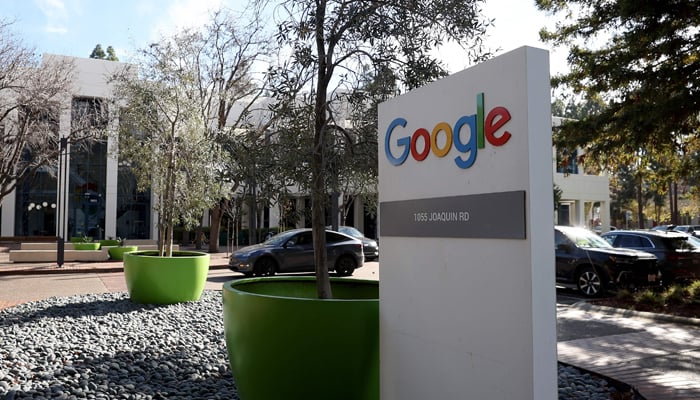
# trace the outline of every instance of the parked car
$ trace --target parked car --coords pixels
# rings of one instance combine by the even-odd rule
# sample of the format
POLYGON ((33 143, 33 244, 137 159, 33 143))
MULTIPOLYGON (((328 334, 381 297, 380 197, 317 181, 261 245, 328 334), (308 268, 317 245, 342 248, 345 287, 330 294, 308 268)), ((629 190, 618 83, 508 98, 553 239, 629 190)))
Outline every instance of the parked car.
POLYGON ((673 230, 676 226, 677 225, 659 225, 652 227, 651 230, 658 231, 669 231, 673 230))
POLYGON ((695 237, 699 237, 697 236, 700 235, 700 225, 678 225, 673 228, 674 231, 683 232, 691 235, 695 237))
POLYGON ((653 254, 635 250, 614 248, 599 236, 587 229, 567 226, 555 226, 555 248, 556 280, 558 284, 578 289, 583 295, 591 297, 598 296, 616 287, 655 285, 658 278, 657 258, 653 254))
MULTIPOLYGON (((228 264, 230 269, 251 276, 269 276, 277 273, 300 272, 311 272, 315 271, 312 230, 307 228, 286 231, 273 236, 261 244, 244 247, 232 253, 228 264)), ((364 258, 362 242, 358 239, 338 232, 326 231, 327 253, 328 268, 340 276, 348 276, 353 274, 354 270, 364 265, 364 258)))
POLYGON ((689 241, 689 236, 681 232, 652 230, 620 230, 603 234, 602 237, 615 247, 641 250, 654 254, 658 259, 658 263, 664 284, 669 284, 678 281, 700 278, 700 248, 689 241))
POLYGON ((370 261, 375 260, 379 258, 379 253, 378 244, 376 240, 365 237, 364 234, 357 229, 353 227, 349 226, 340 226, 338 229, 339 232, 353 237, 358 239, 362 241, 363 245, 363 249, 366 261, 370 261))

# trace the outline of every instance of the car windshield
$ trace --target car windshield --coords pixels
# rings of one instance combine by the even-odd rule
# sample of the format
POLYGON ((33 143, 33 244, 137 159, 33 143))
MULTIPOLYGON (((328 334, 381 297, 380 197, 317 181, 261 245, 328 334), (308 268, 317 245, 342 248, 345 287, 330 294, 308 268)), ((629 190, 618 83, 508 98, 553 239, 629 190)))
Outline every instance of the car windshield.
POLYGON ((340 227, 338 232, 354 237, 359 238, 363 237, 363 235, 360 231, 353 227, 340 227))
POLYGON ((295 232, 293 231, 286 231, 275 235, 264 241, 264 244, 269 245, 280 246, 286 242, 291 236, 295 234, 295 232))
POLYGON ((700 239, 694 236, 690 235, 689 235, 687 239, 687 242, 696 249, 700 249, 700 239))
POLYGON ((694 238, 691 236, 686 236, 688 237, 674 238, 670 239, 666 241, 668 247, 674 250, 694 250, 696 247, 694 238))
POLYGON ((611 248, 612 246, 605 240, 596 234, 587 230, 583 229, 567 229, 562 232, 578 247, 585 248, 611 248))

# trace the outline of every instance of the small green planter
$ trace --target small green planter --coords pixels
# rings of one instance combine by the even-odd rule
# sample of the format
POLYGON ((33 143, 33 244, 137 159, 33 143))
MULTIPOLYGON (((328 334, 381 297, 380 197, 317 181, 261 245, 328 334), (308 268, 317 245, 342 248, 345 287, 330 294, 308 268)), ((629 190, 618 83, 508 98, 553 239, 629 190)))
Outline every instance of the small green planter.
POLYGON ((229 360, 239 395, 242 400, 314 399, 355 400, 379 400, 379 290, 377 281, 332 278, 333 300, 317 300, 315 277, 267 277, 232 281, 223 284, 223 322, 229 360))
POLYGON ((99 240, 101 247, 115 246, 119 246, 120 245, 120 241, 115 239, 101 239, 103 240, 99 240))
POLYGON ((131 300, 136 303, 149 304, 171 304, 199 300, 205 285, 209 269, 210 255, 206 253, 181 251, 173 252, 173 257, 158 257, 158 251, 149 250, 124 253, 124 273, 127 287, 131 300))
POLYGON ((108 248, 108 252, 110 259, 115 260, 120 260, 120 261, 124 259, 124 254, 127 253, 138 251, 138 246, 119 246, 117 247, 112 247, 108 248))
POLYGON ((74 249, 77 250, 99 250, 100 248, 100 243, 73 243, 74 249))

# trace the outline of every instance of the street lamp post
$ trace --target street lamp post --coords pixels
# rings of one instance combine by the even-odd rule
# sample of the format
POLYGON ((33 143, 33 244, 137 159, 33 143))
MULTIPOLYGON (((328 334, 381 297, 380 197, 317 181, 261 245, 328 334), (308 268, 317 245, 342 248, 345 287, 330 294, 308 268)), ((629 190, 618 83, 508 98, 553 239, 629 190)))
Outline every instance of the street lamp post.
POLYGON ((57 234, 58 238, 57 255, 57 264, 60 269, 63 266, 65 257, 65 246, 66 202, 67 198, 66 194, 67 190, 67 180, 68 174, 66 170, 67 158, 67 138, 63 136, 60 140, 60 147, 58 169, 58 177, 57 222, 57 234))

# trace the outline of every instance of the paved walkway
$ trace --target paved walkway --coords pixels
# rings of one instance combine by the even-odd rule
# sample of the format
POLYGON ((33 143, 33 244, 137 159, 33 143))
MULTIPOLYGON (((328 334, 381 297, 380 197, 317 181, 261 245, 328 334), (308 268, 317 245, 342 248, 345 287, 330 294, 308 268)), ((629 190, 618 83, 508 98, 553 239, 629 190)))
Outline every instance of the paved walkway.
MULTIPOLYGON (((579 303, 569 306, 559 305, 557 313, 560 321, 566 319, 590 326, 595 323, 608 328, 584 338, 560 337, 558 344, 558 356, 559 360, 632 385, 649 400, 663 400, 700 399, 700 320, 660 321, 654 314, 640 313, 621 315, 605 308, 591 306, 587 303, 579 303)), ((0 252, 0 309, 30 301, 39 300, 54 296, 66 296, 74 294, 117 292, 126 291, 122 262, 84 263, 67 263, 60 269, 55 263, 35 264, 12 264, 7 253, 0 252)), ((242 276, 227 269, 228 254, 224 253, 212 254, 207 289, 220 290, 224 282, 242 276)), ((379 279, 379 264, 371 261, 352 276, 367 279, 379 279)))
POLYGON ((633 386, 649 400, 700 400, 700 320, 670 318, 666 320, 655 314, 649 313, 630 313, 604 307, 596 307, 584 302, 567 307, 558 307, 558 320, 568 319, 580 321, 592 328, 590 332, 601 331, 584 338, 558 341, 558 360, 619 380, 633 386))

